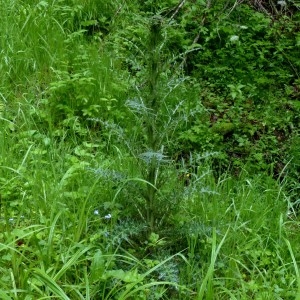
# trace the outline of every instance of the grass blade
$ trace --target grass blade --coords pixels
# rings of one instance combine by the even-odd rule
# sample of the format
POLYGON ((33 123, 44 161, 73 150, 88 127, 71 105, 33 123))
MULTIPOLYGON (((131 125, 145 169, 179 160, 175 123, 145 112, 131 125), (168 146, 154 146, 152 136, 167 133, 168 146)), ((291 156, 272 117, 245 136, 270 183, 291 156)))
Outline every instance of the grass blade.
POLYGON ((35 269, 33 275, 34 277, 42 283, 56 296, 63 300, 70 300, 70 299, 65 293, 60 286, 56 283, 54 279, 52 278, 47 274, 43 271, 39 269, 35 269))

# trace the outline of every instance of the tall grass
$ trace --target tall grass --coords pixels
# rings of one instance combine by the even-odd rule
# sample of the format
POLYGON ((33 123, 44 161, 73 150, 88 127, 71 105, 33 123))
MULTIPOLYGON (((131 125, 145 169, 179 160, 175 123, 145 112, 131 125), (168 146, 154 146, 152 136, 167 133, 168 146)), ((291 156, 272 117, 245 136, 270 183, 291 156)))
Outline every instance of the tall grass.
MULTIPOLYGON (((155 172, 146 180, 141 166, 119 134, 116 140, 112 134, 113 130, 131 135, 131 144, 143 129, 126 123, 129 111, 125 108, 126 88, 132 79, 124 79, 126 74, 120 60, 121 55, 114 50, 109 41, 120 41, 121 37, 107 37, 107 49, 102 34, 95 41, 84 32, 89 11, 89 21, 95 18, 100 5, 87 1, 73 6, 64 1, 5 1, 1 11, 1 71, 0 114, 0 299, 243 299, 299 299, 299 222, 296 216, 292 219, 287 218, 288 198, 284 191, 284 185, 265 175, 242 174, 238 179, 225 174, 222 178, 214 178, 209 161, 195 154, 195 161, 191 158, 188 166, 169 160, 159 167, 163 169, 162 183, 158 200, 151 203, 151 208, 159 214, 158 225, 149 235, 147 218, 142 210, 144 204, 140 190, 155 192, 155 172), (89 122, 94 116, 104 120, 99 126, 89 122), (105 127, 105 117, 112 123, 105 127)), ((127 6, 110 5, 103 26, 116 26, 117 20, 109 17, 120 16, 127 6)), ((152 126, 149 118, 148 132, 152 126)))
POLYGON ((105 299, 122 297, 126 299, 138 295, 145 297, 157 290, 157 300, 161 297, 185 299, 272 299, 282 297, 291 298, 297 294, 297 243, 293 239, 289 240, 289 231, 297 230, 297 220, 287 220, 285 215, 287 206, 282 188, 274 180, 261 176, 252 177, 246 174, 238 180, 226 176, 217 182, 207 167, 199 168, 189 185, 185 187, 181 204, 171 222, 174 231, 167 229, 165 235, 161 232, 159 238, 168 243, 148 239, 143 232, 125 231, 130 228, 129 217, 135 208, 126 207, 123 214, 119 204, 126 205, 130 191, 139 180, 109 181, 89 170, 89 166, 106 168, 115 166, 121 172, 127 170, 127 165, 133 162, 129 159, 127 163, 122 156, 124 170, 112 152, 112 158, 97 154, 79 157, 74 154, 74 140, 58 139, 51 146, 43 142, 44 136, 37 133, 26 135, 17 144, 15 139, 36 126, 32 119, 19 117, 23 127, 10 135, 4 125, 1 130, 6 139, 1 149, 1 261, 0 265, 3 276, 0 289, 3 299, 40 299, 54 296, 64 299, 105 299), (183 251, 184 260, 173 259, 168 244, 177 251, 183 251), (177 268, 181 275, 178 279, 170 274, 177 268), (131 249, 136 258, 123 251, 124 247, 131 249), (171 259, 158 258, 164 252, 171 259), (148 244, 148 250, 140 252, 141 247, 148 244), (111 212, 111 219, 104 218, 111 212), (118 253, 123 253, 121 260, 118 253))

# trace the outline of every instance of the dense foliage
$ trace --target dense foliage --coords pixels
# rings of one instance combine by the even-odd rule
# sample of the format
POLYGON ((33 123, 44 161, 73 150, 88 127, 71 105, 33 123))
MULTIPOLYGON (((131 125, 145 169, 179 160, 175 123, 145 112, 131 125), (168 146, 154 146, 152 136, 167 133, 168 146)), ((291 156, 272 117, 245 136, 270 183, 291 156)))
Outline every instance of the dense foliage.
POLYGON ((294 1, 284 1, 164 0, 134 1, 76 0, 10 0, 1 2, 0 103, 0 249, 0 299, 300 299, 299 246, 300 140, 299 135, 300 97, 300 81, 299 76, 300 18, 299 5, 294 1))

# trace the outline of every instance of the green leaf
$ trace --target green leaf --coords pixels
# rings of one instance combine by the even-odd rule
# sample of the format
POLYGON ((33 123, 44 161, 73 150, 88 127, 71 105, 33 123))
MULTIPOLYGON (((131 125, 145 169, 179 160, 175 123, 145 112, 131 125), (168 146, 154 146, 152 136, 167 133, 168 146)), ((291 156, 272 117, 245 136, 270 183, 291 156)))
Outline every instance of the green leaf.
POLYGON ((79 258, 89 250, 90 250, 91 247, 86 247, 88 246, 84 247, 86 248, 80 249, 74 254, 72 254, 70 259, 65 263, 61 269, 54 277, 55 280, 61 279, 59 278, 64 275, 64 274, 70 267, 78 262, 79 258))
POLYGON ((54 296, 58 297, 63 300, 70 300, 70 299, 65 293, 60 286, 56 283, 54 279, 49 276, 48 274, 43 271, 39 269, 34 269, 33 275, 34 277, 35 278, 44 284, 54 295, 54 296))
POLYGON ((3 300, 10 300, 14 299, 10 297, 6 294, 8 293, 2 290, 0 290, 0 298, 3 300))
POLYGON ((82 24, 80 25, 86 27, 90 26, 94 26, 98 24, 97 20, 85 20, 87 21, 83 21, 79 24, 82 24))
POLYGON ((99 249, 95 254, 92 260, 91 267, 91 275, 92 281, 94 281, 102 277, 105 270, 105 260, 101 251, 99 249))
POLYGON ((111 277, 121 280, 128 283, 132 283, 139 282, 143 280, 144 276, 139 274, 136 269, 132 271, 125 271, 121 269, 117 270, 113 270, 109 271, 104 274, 104 278, 107 279, 111 277))

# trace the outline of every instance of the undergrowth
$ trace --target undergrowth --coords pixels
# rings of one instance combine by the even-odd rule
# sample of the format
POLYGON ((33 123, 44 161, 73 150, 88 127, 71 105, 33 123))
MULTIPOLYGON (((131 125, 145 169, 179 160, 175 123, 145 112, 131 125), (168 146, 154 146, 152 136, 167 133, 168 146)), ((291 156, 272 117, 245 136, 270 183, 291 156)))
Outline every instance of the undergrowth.
MULTIPOLYGON (((282 30, 279 25, 288 18, 288 12, 271 27, 269 16, 257 11, 246 24, 231 24, 228 18, 237 21, 239 14, 247 16, 253 7, 244 5, 231 7, 190 2, 188 8, 183 1, 140 2, 114 1, 110 4, 103 1, 6 1, 1 8, 1 53, 0 127, 0 299, 293 299, 300 299, 299 252, 299 150, 298 128, 299 108, 297 101, 297 63, 294 58, 293 34, 288 29, 281 41, 289 51, 274 68, 262 70, 270 59, 266 51, 285 52, 280 48, 273 49, 269 42, 282 30), (274 94, 275 71, 284 59, 288 60, 274 94), (249 61, 250 78, 237 61, 242 57, 249 61), (233 50, 237 66, 231 69, 226 59, 233 50), (246 35, 237 36, 255 20, 255 24, 246 35), (218 30, 212 18, 217 14, 220 26, 218 30), (256 52, 261 54, 259 62, 252 62, 256 52), (252 75, 258 80, 252 86, 249 80, 252 75), (196 21, 201 20, 201 32, 196 21)), ((297 12, 291 16, 290 30, 297 24, 297 12)), ((279 18, 280 10, 270 9, 279 18)))

